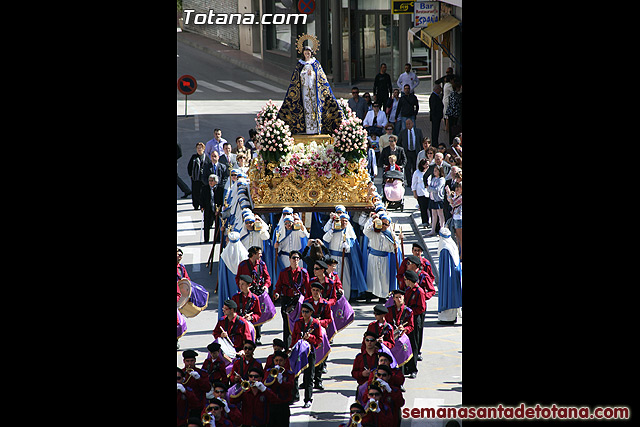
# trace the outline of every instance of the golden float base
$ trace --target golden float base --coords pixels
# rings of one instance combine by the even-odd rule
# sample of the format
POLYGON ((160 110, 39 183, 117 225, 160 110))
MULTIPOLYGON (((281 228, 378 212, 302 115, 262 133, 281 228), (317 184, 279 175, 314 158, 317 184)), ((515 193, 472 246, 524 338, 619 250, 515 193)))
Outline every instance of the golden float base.
MULTIPOLYGON (((372 204, 368 195, 367 184, 370 178, 366 170, 366 162, 351 162, 347 164, 348 174, 340 176, 332 174, 330 178, 318 176, 315 168, 311 168, 309 179, 301 176, 294 172, 284 177, 271 173, 276 166, 273 162, 265 165, 259 156, 252 161, 248 173, 252 198, 255 210, 278 210, 288 206, 300 211, 331 210, 337 205, 343 205, 349 210, 371 208, 372 204)), ((318 144, 333 143, 333 137, 329 135, 292 135, 296 143, 303 142, 307 144, 315 140, 318 144)))

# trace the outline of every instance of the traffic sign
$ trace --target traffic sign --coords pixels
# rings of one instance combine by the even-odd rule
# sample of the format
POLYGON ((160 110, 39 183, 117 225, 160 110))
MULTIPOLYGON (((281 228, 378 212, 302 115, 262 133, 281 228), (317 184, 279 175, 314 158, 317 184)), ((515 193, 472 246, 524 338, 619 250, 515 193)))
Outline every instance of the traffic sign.
POLYGON ((182 75, 178 80, 178 89, 182 94, 187 95, 191 95, 196 91, 197 87, 197 81, 193 76, 189 75, 182 75))
POLYGON ((314 12, 316 4, 315 5, 315 0, 299 0, 297 6, 298 4, 298 11, 301 13, 306 14, 310 14, 314 12))

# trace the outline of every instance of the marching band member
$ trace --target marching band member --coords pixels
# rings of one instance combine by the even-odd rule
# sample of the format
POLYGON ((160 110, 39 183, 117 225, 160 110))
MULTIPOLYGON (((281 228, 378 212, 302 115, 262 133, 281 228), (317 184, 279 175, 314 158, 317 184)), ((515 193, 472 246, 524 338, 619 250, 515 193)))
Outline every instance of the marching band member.
POLYGON ((177 402, 176 406, 177 410, 177 426, 185 425, 193 409, 202 405, 200 401, 196 396, 193 390, 190 386, 185 386, 183 382, 185 378, 185 372, 181 369, 177 367, 177 402))
POLYGON ((241 392, 239 396, 231 396, 230 402, 235 404, 242 403, 242 426, 266 427, 269 418, 271 405, 279 403, 279 399, 273 391, 266 387, 264 383, 260 381, 265 374, 261 368, 254 367, 249 369, 247 377, 250 384, 249 390, 241 392))
MULTIPOLYGON (((394 304, 390 307, 388 312, 385 316, 386 320, 393 325, 395 334, 393 338, 399 338, 403 333, 407 335, 410 341, 416 337, 413 335, 414 325, 414 318, 412 310, 404 304, 405 291, 397 288, 393 293, 394 304)), ((415 355, 403 366, 405 373, 409 374, 417 372, 416 359, 415 355)), ((413 350, 416 346, 415 344, 411 344, 413 350)))
POLYGON ((237 426, 241 425, 242 419, 242 415, 240 409, 237 405, 228 402, 227 393, 227 386, 221 382, 215 382, 212 387, 212 392, 207 396, 211 396, 208 407, 205 408, 202 415, 206 412, 214 412, 209 410, 211 405, 214 399, 218 399, 222 404, 223 407, 222 412, 222 417, 231 421, 231 426, 237 426))
MULTIPOLYGON (((421 263, 421 270, 425 272, 430 280, 430 283, 433 284, 435 277, 432 271, 430 263, 426 258, 422 257, 424 250, 419 243, 413 243, 412 248, 412 254, 418 258, 421 263)), ((400 289, 405 289, 404 277, 404 273, 407 269, 408 256, 407 258, 406 256, 399 267, 397 277, 398 281, 398 285, 400 289)))
POLYGON ((302 317, 295 321, 292 337, 292 347, 301 339, 308 341, 311 349, 308 359, 308 365, 304 372, 304 380, 303 385, 305 389, 304 408, 309 408, 313 399, 313 386, 315 374, 315 349, 320 346, 322 342, 322 331, 320 321, 312 316, 314 310, 313 305, 307 302, 303 304, 301 309, 302 317))
POLYGON ((354 425, 354 424, 358 427, 362 426, 361 422, 355 422, 354 419, 362 420, 362 416, 364 415, 364 408, 359 402, 355 402, 350 405, 350 410, 349 419, 347 423, 343 423, 338 426, 341 427, 350 427, 354 425))
MULTIPOLYGON (((404 273, 405 283, 409 286, 405 292, 404 300, 413 313, 414 330, 408 335, 412 347, 413 357, 419 361, 423 359, 419 356, 422 340, 422 336, 424 321, 424 314, 426 310, 426 305, 425 292, 418 284, 418 273, 409 270, 404 273)), ((414 371, 409 373, 409 378, 414 379, 417 375, 417 365, 414 371)))
POLYGON ((183 356, 185 379, 182 384, 188 387, 193 391, 198 402, 198 404, 190 407, 190 416, 199 416, 206 403, 206 394, 211 388, 207 372, 200 368, 196 368, 196 358, 198 354, 193 350, 185 350, 182 354, 183 356))
POLYGON ((235 277, 239 283, 240 291, 231 297, 233 301, 235 301, 238 307, 238 314, 249 322, 254 323, 259 319, 262 314, 260 304, 256 295, 251 292, 250 288, 252 281, 252 277, 246 274, 242 274, 235 277))
POLYGON ((386 365, 379 365, 376 374, 376 378, 372 381, 378 383, 382 394, 380 401, 384 402, 389 408, 393 418, 392 427, 400 427, 401 417, 400 411, 405 402, 405 400, 399 387, 390 385, 390 380, 392 377, 392 369, 386 365))
POLYGON ((256 346, 254 342, 250 340, 245 340, 243 347, 243 354, 238 357, 234 360, 232 370, 229 375, 230 383, 235 384, 248 379, 249 370, 253 368, 258 368, 262 371, 262 364, 253 356, 256 346))
POLYGON ((183 251, 179 248, 177 248, 177 281, 181 280, 183 278, 190 279, 188 274, 186 268, 181 262, 183 255, 183 251))
POLYGON ((279 371, 275 377, 270 369, 265 369, 264 380, 264 384, 270 388, 278 398, 280 403, 271 404, 268 427, 280 427, 289 426, 290 416, 290 405, 292 397, 292 393, 294 385, 294 375, 292 371, 286 368, 288 364, 288 357, 285 351, 276 351, 273 356, 274 365, 273 370, 279 371))
POLYGON ((362 425, 383 426, 390 426, 394 425, 394 420, 390 405, 382 400, 382 388, 372 383, 369 387, 367 397, 365 398, 366 402, 360 402, 364 404, 365 414, 362 420, 362 425))
MULTIPOLYGON (((263 252, 261 246, 253 246, 249 248, 248 253, 249 258, 243 261, 238 265, 238 269, 236 277, 236 283, 240 286, 240 277, 245 275, 251 278, 250 285, 255 290, 254 292, 258 294, 262 294, 270 288, 271 284, 271 279, 265 262, 261 258, 263 252)), ((261 326, 255 326, 256 340, 256 345, 261 345, 260 339, 261 337, 261 326)), ((260 318, 261 310, 259 314, 254 320, 250 322, 255 323, 260 318)), ((260 308, 260 304, 258 302, 258 308, 260 308)))
POLYGON ((379 304, 374 307, 374 315, 376 320, 368 325, 367 331, 375 332, 378 344, 383 345, 390 349, 394 347, 395 343, 394 334, 394 329, 392 325, 386 321, 385 317, 388 312, 387 306, 379 304))
POLYGON ((407 271, 415 271, 418 275, 418 284, 425 292, 425 297, 428 301, 436 292, 435 288, 433 284, 433 279, 429 276, 427 272, 421 269, 422 265, 418 256, 410 255, 406 257, 407 261, 406 265, 407 267, 407 271))
POLYGON ((354 361, 351 373, 352 377, 356 380, 359 386, 368 381, 373 370, 377 369, 378 363, 378 351, 376 347, 377 335, 371 331, 366 331, 363 338, 364 348, 356 357, 354 361))
MULTIPOLYGON (((390 378, 387 380, 390 385, 398 387, 403 392, 403 385, 405 381, 405 378, 403 374, 403 368, 401 367, 391 368, 392 359, 390 355, 386 353, 382 352, 377 352, 378 360, 378 366, 384 365, 389 367, 392 373, 390 378)), ((373 370, 368 380, 371 381, 375 379, 376 370, 373 370)))
POLYGON ((307 270, 301 266, 301 253, 296 250, 292 250, 289 256, 290 260, 290 266, 280 272, 278 279, 275 286, 274 301, 279 299, 282 295, 281 306, 281 312, 283 320, 283 340, 285 344, 289 344, 291 333, 288 318, 288 312, 293 308, 295 308, 300 295, 304 295, 309 284, 309 274, 307 270))
MULTIPOLYGON (((327 265, 327 269, 325 275, 330 279, 336 284, 336 294, 338 301, 344 294, 344 290, 343 285, 336 271, 335 271, 339 263, 339 261, 329 256, 324 256, 323 260, 327 265)), ((364 277, 362 281, 364 284, 364 277)))
MULTIPOLYGON (((323 289, 323 285, 318 282, 312 282, 310 286, 312 295, 310 298, 306 298, 303 302, 311 304, 314 310, 312 316, 320 321, 321 326, 326 330, 332 321, 331 312, 331 303, 321 296, 323 289)), ((314 389, 324 390, 321 376, 323 372, 326 372, 326 360, 325 360, 315 368, 314 389)))
POLYGON ((213 422, 209 424, 216 426, 216 427, 220 426, 233 427, 234 423, 228 418, 225 415, 229 413, 230 409, 227 403, 223 400, 217 398, 213 398, 207 407, 203 409, 201 414, 201 418, 206 414, 210 415, 213 422))
POLYGON ((271 285, 271 279, 266 267, 266 263, 261 259, 263 251, 260 246, 253 246, 248 249, 248 258, 239 264, 236 277, 236 284, 239 284, 239 275, 247 275, 252 278, 251 285, 268 289, 271 285))
POLYGON ((251 330, 247 321, 243 318, 237 315, 237 303, 231 299, 225 301, 222 309, 224 313, 223 318, 218 321, 215 328, 212 333, 214 338, 227 337, 231 340, 236 351, 242 350, 245 340, 252 341, 251 330))
POLYGON ((306 299, 312 297, 312 283, 318 283, 322 285, 322 297, 326 299, 331 307, 333 306, 337 300, 337 287, 334 281, 329 278, 326 273, 328 266, 323 260, 317 260, 313 266, 314 276, 310 280, 305 296, 306 299))
POLYGON ((220 343, 214 342, 207 346, 208 354, 207 359, 203 362, 202 369, 208 373, 210 383, 220 382, 224 383, 228 383, 228 377, 225 369, 225 365, 221 359, 220 352, 220 343))

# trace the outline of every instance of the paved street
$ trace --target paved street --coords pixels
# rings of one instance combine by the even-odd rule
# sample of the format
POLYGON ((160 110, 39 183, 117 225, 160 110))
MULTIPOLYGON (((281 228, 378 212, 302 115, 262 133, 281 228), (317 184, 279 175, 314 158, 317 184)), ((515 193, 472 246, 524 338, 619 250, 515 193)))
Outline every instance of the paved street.
MULTIPOLYGON (((221 128, 223 137, 233 144, 237 135, 247 138, 249 129, 253 127, 256 112, 270 99, 281 103, 286 86, 219 60, 190 46, 178 42, 178 67, 177 77, 183 74, 192 74, 198 81, 198 91, 188 98, 188 117, 184 117, 184 96, 177 91, 177 133, 184 155, 178 161, 178 173, 185 182, 190 184, 186 166, 197 142, 211 140, 213 128, 221 128)), ((454 326, 437 325, 437 294, 427 302, 422 352, 424 360, 418 363, 418 378, 405 380, 405 408, 451 406, 462 406, 462 319, 454 326)), ((373 303, 354 303, 355 321, 335 337, 327 363, 328 374, 323 375, 325 391, 314 391, 313 404, 310 409, 302 409, 302 400, 292 405, 291 426, 336 426, 345 420, 349 405, 354 401, 356 383, 350 375, 353 362, 359 350, 363 334, 368 324, 373 320, 373 303)), ((205 266, 212 244, 203 244, 200 230, 202 214, 192 208, 191 199, 180 199, 182 192, 177 188, 177 243, 184 251, 183 261, 192 280, 208 289, 210 296, 208 307, 196 317, 187 319, 187 333, 179 341, 181 349, 176 352, 177 366, 183 366, 181 352, 191 348, 198 352, 197 365, 201 366, 207 354, 206 346, 213 341, 212 332, 217 322, 218 298, 213 292, 216 284, 218 251, 214 254, 215 265, 211 276, 205 266)), ((406 254, 410 253, 413 241, 424 241, 437 269, 437 238, 423 238, 428 230, 415 225, 420 222, 416 201, 407 188, 404 212, 390 212, 392 218, 402 229, 405 235, 404 248, 406 254)), ((282 319, 278 308, 276 317, 262 327, 262 345, 256 349, 255 355, 262 363, 272 351, 271 342, 275 337, 282 337, 282 319)), ((410 420, 403 420, 402 426, 444 426, 446 420, 410 420)))

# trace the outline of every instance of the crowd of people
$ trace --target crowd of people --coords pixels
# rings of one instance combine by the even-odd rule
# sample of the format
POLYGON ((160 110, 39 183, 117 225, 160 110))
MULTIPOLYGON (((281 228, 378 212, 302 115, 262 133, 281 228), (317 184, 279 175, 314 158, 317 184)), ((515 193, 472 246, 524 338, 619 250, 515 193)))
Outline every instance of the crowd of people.
MULTIPOLYGON (((419 243, 414 243, 410 254, 404 254, 401 230, 398 234, 381 196, 373 182, 378 169, 402 171, 419 204, 423 226, 431 227, 431 234, 440 236, 442 253, 452 258, 438 289, 448 303, 438 303, 439 319, 444 323, 455 323, 461 304, 458 290, 443 290, 443 283, 454 289, 459 285, 462 235, 462 208, 461 131, 454 135, 448 147, 433 136, 427 138, 415 124, 418 107, 413 91, 419 82, 408 65, 396 83, 404 92, 392 88, 384 63, 374 84, 373 102, 359 97, 359 89, 354 86, 349 105, 363 121, 370 138, 371 179, 368 190, 373 209, 348 213, 344 206, 336 206, 333 213, 302 213, 288 207, 277 213, 258 215, 251 211, 247 172, 248 162, 261 147, 251 139, 236 138, 235 148, 222 137, 221 129, 215 129, 211 141, 198 143, 187 165, 192 189, 183 188, 185 198, 191 195, 193 208, 203 210, 205 243, 210 241, 211 228, 219 232, 220 256, 218 275, 219 314, 202 368, 196 366, 197 351, 189 349, 182 352, 184 367, 177 367, 177 425, 289 426, 290 405, 302 398, 306 409, 311 406, 314 390, 324 390, 322 375, 326 374, 331 340, 353 320, 352 304, 357 301, 375 304, 352 369, 356 401, 351 405, 347 425, 400 425, 405 378, 416 378, 422 349, 424 318, 428 300, 435 294, 435 277, 419 243), (275 305, 279 303, 283 321, 281 338, 273 339, 273 353, 263 362, 252 357, 256 346, 262 345, 260 327, 275 316, 275 305), (453 243, 448 230, 454 230, 457 244, 453 243)), ((448 69, 444 93, 451 92, 442 118, 450 134, 460 129, 460 120, 459 83, 448 69)), ((178 248, 178 280, 189 278, 178 248)), ((443 103, 439 83, 434 85, 433 104, 443 103)), ((433 125, 438 108, 431 106, 433 125)))

